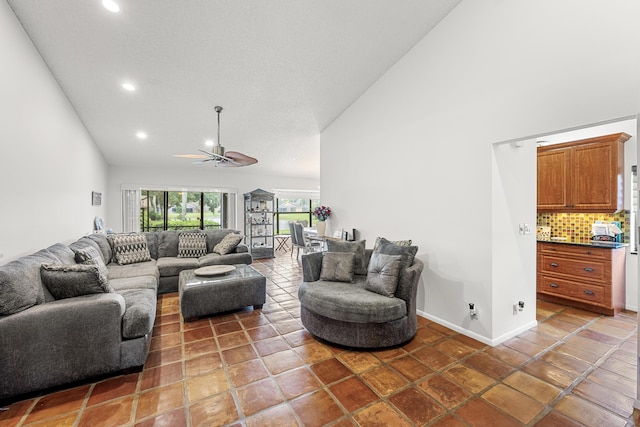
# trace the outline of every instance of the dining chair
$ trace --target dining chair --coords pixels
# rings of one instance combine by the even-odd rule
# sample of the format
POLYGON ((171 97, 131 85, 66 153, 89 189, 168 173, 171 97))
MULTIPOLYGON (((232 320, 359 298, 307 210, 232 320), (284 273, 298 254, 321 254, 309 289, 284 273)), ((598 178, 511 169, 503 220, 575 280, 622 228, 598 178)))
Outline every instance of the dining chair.
POLYGON ((295 232, 295 236, 297 243, 297 258, 301 247, 303 249, 303 253, 321 251, 323 246, 321 241, 315 240, 310 240, 304 235, 303 225, 299 223, 295 223, 294 226, 295 232))
POLYGON ((298 250, 299 253, 299 249, 296 237, 294 225, 295 225, 294 222, 289 221, 288 223, 290 231, 291 247, 291 258, 294 250, 294 248, 298 250))

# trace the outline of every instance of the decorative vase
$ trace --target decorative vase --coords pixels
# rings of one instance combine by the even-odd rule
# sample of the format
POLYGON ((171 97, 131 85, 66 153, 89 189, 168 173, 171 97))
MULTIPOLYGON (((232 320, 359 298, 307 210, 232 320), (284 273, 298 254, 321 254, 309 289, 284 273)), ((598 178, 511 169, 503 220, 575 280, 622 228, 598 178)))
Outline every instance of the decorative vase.
POLYGON ((316 227, 317 233, 319 237, 323 237, 325 236, 326 226, 326 222, 324 221, 317 221, 316 223, 316 227))

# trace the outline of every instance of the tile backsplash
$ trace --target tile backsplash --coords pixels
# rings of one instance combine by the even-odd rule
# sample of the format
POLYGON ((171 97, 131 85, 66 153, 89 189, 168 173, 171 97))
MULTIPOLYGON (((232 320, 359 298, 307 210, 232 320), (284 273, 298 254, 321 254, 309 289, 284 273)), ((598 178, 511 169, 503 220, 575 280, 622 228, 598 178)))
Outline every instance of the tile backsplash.
POLYGON ((622 223, 621 229, 623 230, 622 242, 629 243, 629 229, 630 225, 629 216, 629 211, 625 211, 614 214, 598 213, 537 213, 537 226, 547 226, 551 227, 551 237, 564 237, 567 241, 576 242, 585 242, 591 240, 591 225, 597 221, 618 221, 622 223))

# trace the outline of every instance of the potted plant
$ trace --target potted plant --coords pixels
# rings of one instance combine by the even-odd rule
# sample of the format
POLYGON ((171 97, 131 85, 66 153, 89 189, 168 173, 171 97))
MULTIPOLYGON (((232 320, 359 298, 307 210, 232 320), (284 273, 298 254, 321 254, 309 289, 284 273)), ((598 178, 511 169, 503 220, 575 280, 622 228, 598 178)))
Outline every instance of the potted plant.
POLYGON ((326 229, 326 225, 325 221, 328 219, 331 214, 331 210, 329 207, 322 205, 314 209, 313 214, 317 221, 316 226, 317 232, 319 237, 324 237, 326 229))

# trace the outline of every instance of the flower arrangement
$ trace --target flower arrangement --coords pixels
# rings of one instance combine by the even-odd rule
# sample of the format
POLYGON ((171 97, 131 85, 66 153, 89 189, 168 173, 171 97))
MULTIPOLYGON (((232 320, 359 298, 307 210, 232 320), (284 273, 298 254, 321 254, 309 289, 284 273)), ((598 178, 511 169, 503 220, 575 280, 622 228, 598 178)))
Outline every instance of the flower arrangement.
POLYGON ((331 214, 331 209, 328 207, 323 205, 318 207, 314 209, 313 213, 315 217, 318 221, 325 221, 331 214))

